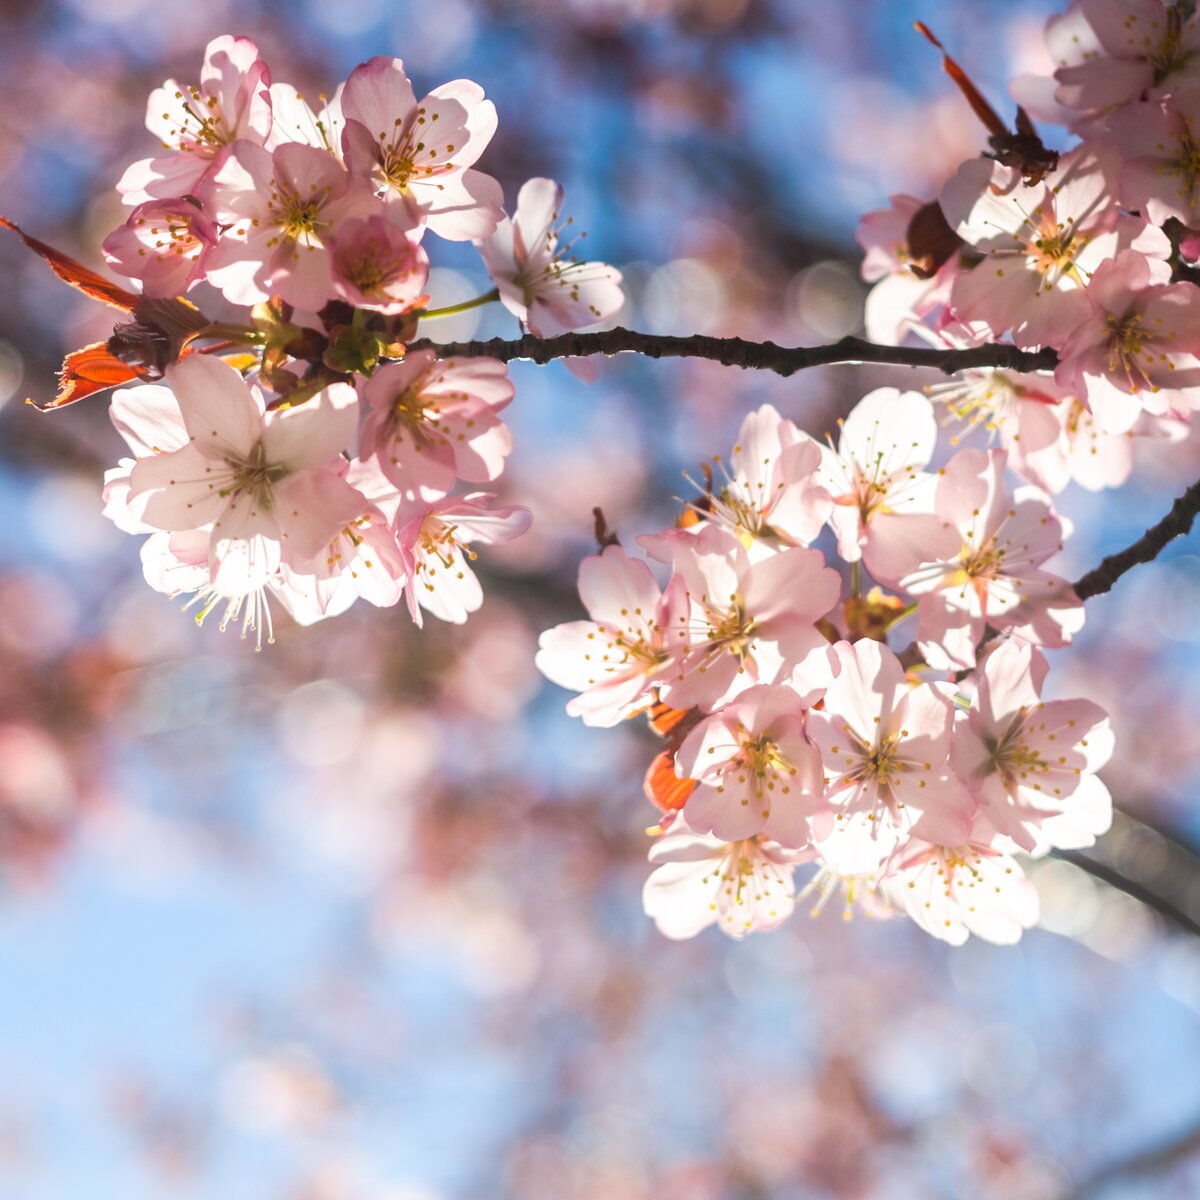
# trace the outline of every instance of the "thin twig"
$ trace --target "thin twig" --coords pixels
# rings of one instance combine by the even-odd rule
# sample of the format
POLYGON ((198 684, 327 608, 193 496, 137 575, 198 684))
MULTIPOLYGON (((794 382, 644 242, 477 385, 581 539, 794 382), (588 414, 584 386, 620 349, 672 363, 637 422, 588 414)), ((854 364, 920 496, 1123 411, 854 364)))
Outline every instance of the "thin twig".
POLYGON ((1024 372, 1053 369, 1059 360, 1052 348, 1028 352, 1011 345, 995 344, 959 349, 916 348, 880 345, 855 337, 846 337, 833 344, 810 347, 782 347, 770 342, 754 342, 734 337, 713 337, 704 335, 674 336, 650 334, 619 328, 594 333, 570 333, 548 338, 526 335, 518 338, 446 343, 422 339, 411 344, 409 350, 433 348, 441 357, 493 357, 505 362, 522 359, 543 365, 555 359, 633 352, 649 358, 683 357, 700 358, 743 368, 768 370, 785 377, 803 369, 839 363, 870 363, 931 368, 950 374, 966 369, 988 367, 1024 372))
POLYGON ((1081 599, 1086 599, 1109 591, 1120 577, 1138 564, 1152 561, 1171 540, 1189 532, 1196 516, 1200 511, 1200 479, 1189 487, 1185 493, 1176 500, 1166 516, 1125 549, 1103 559, 1100 564, 1080 578, 1073 586, 1081 599))

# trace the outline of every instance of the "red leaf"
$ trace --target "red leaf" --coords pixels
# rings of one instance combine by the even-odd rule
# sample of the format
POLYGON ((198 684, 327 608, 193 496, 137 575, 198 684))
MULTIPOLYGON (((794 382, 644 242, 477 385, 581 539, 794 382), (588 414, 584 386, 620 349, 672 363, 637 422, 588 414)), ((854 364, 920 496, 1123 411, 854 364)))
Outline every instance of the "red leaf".
POLYGON ((43 411, 54 410, 77 402, 97 392, 140 378, 136 369, 114 357, 108 350, 106 343, 95 343, 66 355, 60 375, 60 388, 55 399, 44 405, 34 405, 43 411))
POLYGON ((61 279, 93 299, 99 300, 124 312, 133 312, 141 297, 118 286, 47 244, 26 234, 14 223, 0 215, 0 227, 12 230, 49 265, 52 271, 61 279))

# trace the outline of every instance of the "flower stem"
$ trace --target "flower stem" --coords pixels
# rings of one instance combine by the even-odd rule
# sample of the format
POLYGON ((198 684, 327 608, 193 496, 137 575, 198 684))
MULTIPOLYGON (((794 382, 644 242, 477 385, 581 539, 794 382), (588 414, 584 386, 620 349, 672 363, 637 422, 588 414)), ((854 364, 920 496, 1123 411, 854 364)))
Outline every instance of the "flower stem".
POLYGON ((495 288, 488 292, 472 299, 440 308, 427 310, 419 314, 422 320, 427 319, 454 315, 490 303, 499 299, 499 289, 495 288))

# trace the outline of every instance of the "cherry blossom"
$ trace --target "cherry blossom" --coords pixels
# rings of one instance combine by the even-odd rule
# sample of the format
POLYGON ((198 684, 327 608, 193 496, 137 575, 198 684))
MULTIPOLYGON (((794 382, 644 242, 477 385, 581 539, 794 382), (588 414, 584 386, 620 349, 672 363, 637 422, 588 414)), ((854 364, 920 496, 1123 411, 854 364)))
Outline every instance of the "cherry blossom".
POLYGON ((752 564, 741 542, 722 529, 708 526, 697 533, 678 531, 638 539, 651 557, 670 563, 674 572, 683 578, 689 608, 678 616, 668 633, 681 655, 673 675, 666 680, 665 697, 676 708, 698 707, 711 712, 754 684, 782 682, 814 652, 827 644, 814 625, 834 605, 840 592, 840 579, 817 550, 789 549, 752 564))
POLYGON ((831 811, 813 818, 813 834, 823 860, 839 874, 856 875, 875 872, 910 834, 937 841, 956 842, 967 835, 976 804, 949 766, 953 710, 946 685, 926 683, 910 689, 898 659, 890 650, 869 638, 855 643, 839 642, 829 651, 839 670, 825 692, 823 709, 808 713, 808 734, 820 751, 826 779, 826 799, 831 811))
POLYGON ((664 936, 674 939, 691 938, 713 923, 728 935, 738 939, 751 932, 772 929, 791 916, 794 906, 794 866, 801 856, 759 836, 730 842, 691 831, 684 822, 679 821, 651 847, 650 860, 657 868, 646 881, 643 893, 644 909, 664 936))
POLYGON ((496 543, 511 540, 527 531, 532 517, 528 509, 515 506, 491 509, 492 495, 476 492, 461 498, 443 499, 417 511, 401 509, 395 521, 397 539, 409 562, 405 592, 411 617, 418 626, 423 624, 421 609, 444 621, 461 625, 482 604, 482 588, 469 563, 477 554, 468 548, 473 542, 496 543))
POLYGON ((195 205, 184 199, 167 199, 144 203, 135 208, 126 221, 104 239, 102 248, 110 266, 120 274, 141 280, 143 294, 153 297, 169 297, 182 294, 204 278, 202 258, 206 249, 216 243, 217 231, 213 222, 195 205))
POLYGON ((559 685, 583 693, 569 702, 566 711, 591 726, 612 726, 648 705, 654 688, 676 672, 679 651, 672 642, 673 631, 687 615, 687 601, 682 578, 675 577, 664 591, 660 589, 646 563, 628 557, 619 546, 609 546, 598 556, 585 558, 579 569, 579 592, 592 620, 567 623, 542 633, 535 664, 545 676, 559 685))
POLYGON ((955 276, 950 304, 961 321, 981 320, 997 335, 1010 330, 1018 346, 1060 345, 1089 312, 1084 292, 1092 273, 1124 245, 1164 259, 1170 246, 1160 232, 1144 224, 1119 226, 1115 193, 1120 164, 1119 154, 1112 146, 1086 144, 1061 157, 1058 168, 1037 185, 1023 185, 1019 172, 983 158, 965 163, 942 191, 941 204, 950 225, 985 258, 976 266, 955 276))
POLYGON ((1035 488, 1025 487, 1012 494, 1003 481, 1007 457, 1002 449, 985 452, 967 449, 956 454, 944 468, 937 487, 937 513, 955 529, 960 548, 956 554, 924 563, 900 581, 903 588, 919 597, 919 640, 931 666, 973 666, 974 650, 989 625, 998 629, 1020 629, 1022 634, 1043 645, 1063 645, 1082 623, 1082 607, 1065 580, 1041 569, 1041 564, 1062 549, 1063 524, 1053 511, 1048 498, 1035 488))
POLYGON ((862 559, 873 575, 884 581, 898 579, 929 551, 951 553, 958 542, 932 510, 936 480, 922 470, 934 453, 938 434, 936 418, 930 401, 918 393, 880 387, 863 398, 843 421, 836 451, 825 447, 818 479, 832 496, 834 505, 829 521, 838 536, 838 553, 849 563, 862 559))
POLYGON ((569 255, 577 242, 562 243, 559 221, 564 189, 548 178, 529 179, 520 189, 515 216, 501 221, 492 234, 480 243, 480 250, 503 304, 537 336, 550 336, 591 326, 616 312, 624 302, 620 273, 606 264, 581 261, 569 255))
POLYGON ((816 476, 822 460, 820 445, 796 428, 794 423, 781 417, 772 405, 764 405, 745 417, 722 479, 692 506, 697 518, 726 529, 741 541, 753 560, 790 546, 806 546, 816 539, 829 515, 833 501, 816 476))
POLYGON ((1155 225, 1161 225, 1173 217, 1189 227, 1200 223, 1200 86, 1193 84, 1175 94, 1165 103, 1138 103, 1129 105, 1112 114, 1107 128, 1124 155, 1120 181, 1120 199, 1127 208, 1143 211, 1155 225))
POLYGON ((348 168, 369 182, 374 191, 405 214, 400 223, 413 226, 426 225, 439 236, 453 240, 473 240, 489 236, 502 216, 502 190, 493 178, 471 168, 486 148, 497 126, 496 110, 477 83, 463 79, 441 85, 418 103, 400 59, 376 57, 354 69, 344 87, 341 104, 346 123, 341 140, 348 168))
POLYGON ((497 479, 512 448, 511 434, 497 415, 511 400, 514 393, 505 364, 491 358, 460 358, 438 359, 432 350, 422 350, 378 370, 363 387, 363 397, 370 409, 361 440, 361 457, 377 457, 381 471, 403 496, 435 500, 450 493, 459 478, 475 484, 497 479))
POLYGON ((211 582, 226 594, 259 588, 275 573, 285 549, 303 559, 315 557, 339 529, 362 513, 363 499, 336 471, 339 452, 353 437, 358 414, 353 388, 335 383, 298 408, 266 412, 261 395, 243 382, 237 371, 216 359, 195 355, 168 369, 167 382, 175 394, 190 441, 179 449, 139 459, 131 474, 131 498, 143 497, 143 517, 148 524, 174 533, 210 526, 211 582))
POLYGON ((881 888, 886 898, 905 911, 926 932, 953 945, 962 945, 971 934, 994 944, 1013 944, 1039 919, 1038 893, 1014 858, 991 845, 986 822, 979 820, 969 836, 953 846, 914 841, 905 848, 881 888))
POLYGON ((965 725, 956 732, 952 754, 955 767, 980 800, 991 826, 1025 852, 1044 853, 1052 846, 1074 848, 1088 846, 1111 825, 1111 797, 1095 773, 1110 758, 1114 744, 1106 713, 1089 700, 1040 700, 1048 663, 1034 647, 1009 641, 994 648, 975 676, 976 696, 965 725))
MULTIPOLYGON (((867 336, 873 341, 886 344, 900 344, 914 321, 932 313, 948 300, 952 281, 959 265, 956 248, 940 263, 926 262, 915 255, 908 242, 913 220, 927 207, 925 202, 903 193, 890 196, 890 208, 869 212, 863 217, 856 232, 856 238, 865 252, 861 270, 863 279, 875 284, 867 298, 864 320, 867 336)), ((948 231, 951 239, 958 241, 952 231, 948 231)))
POLYGON ((318 311, 334 294, 331 254, 327 239, 340 222, 353 218, 368 218, 381 210, 377 201, 364 181, 346 172, 328 153, 303 144, 286 143, 272 152, 245 141, 234 144, 205 184, 203 198, 207 211, 218 221, 229 226, 206 260, 207 279, 235 304, 255 304, 276 294, 300 309, 318 311))
POLYGON ((127 205, 194 194, 226 147, 240 139, 261 145, 270 134, 272 121, 269 72, 252 40, 224 35, 207 44, 198 87, 169 80, 149 95, 145 125, 171 153, 134 163, 126 171, 116 187, 127 205))
POLYGON ((272 113, 272 129, 264 144, 266 149, 271 150, 290 142, 297 142, 325 150, 342 162, 342 136, 345 122, 341 105, 343 85, 339 85, 332 98, 320 95, 321 108, 314 110, 303 96, 289 83, 272 83, 269 89, 272 113))
POLYGON ((690 829, 732 841, 760 833, 784 845, 800 848, 809 843, 808 817, 820 806, 823 790, 820 756, 804 734, 805 709, 802 698, 791 688, 758 686, 741 693, 735 701, 704 720, 691 731, 676 754, 676 773, 697 780, 697 787, 686 803, 685 812, 690 829))
POLYGON ((1086 20, 1099 49, 1085 55, 1082 61, 1060 67, 1055 73, 1056 84, 1055 99, 1064 107, 1087 115, 1101 112, 1136 99, 1145 92, 1157 98, 1169 92, 1200 54, 1200 24, 1194 15, 1184 18, 1178 6, 1168 6, 1160 0, 1080 0, 1071 8, 1086 20))
POLYGON ((423 291, 428 281, 429 259, 419 244, 415 231, 405 230, 379 214, 366 219, 352 218, 339 222, 325 238, 331 257, 332 291, 352 306, 391 315, 406 312, 423 305, 428 300, 423 291))
POLYGON ((1098 269, 1086 294, 1091 314, 1078 326, 1062 348, 1056 379, 1077 389, 1104 431, 1119 434, 1132 428, 1143 409, 1158 414, 1200 406, 1200 289, 1189 283, 1169 284, 1166 264, 1155 264, 1128 250, 1098 269))

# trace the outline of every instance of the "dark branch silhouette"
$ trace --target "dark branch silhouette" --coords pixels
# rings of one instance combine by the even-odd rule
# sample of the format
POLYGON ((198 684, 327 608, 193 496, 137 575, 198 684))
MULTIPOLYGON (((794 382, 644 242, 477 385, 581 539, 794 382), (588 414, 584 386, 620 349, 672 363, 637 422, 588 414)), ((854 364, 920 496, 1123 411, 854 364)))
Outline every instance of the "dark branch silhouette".
POLYGON ((1120 577, 1139 564, 1152 561, 1171 540, 1189 532, 1200 507, 1200 479, 1177 499, 1166 516, 1125 549, 1104 558, 1099 565, 1080 578, 1073 586, 1081 599, 1086 599, 1109 591, 1120 577))
POLYGON ((409 350, 432 348, 441 356, 493 357, 505 362, 521 359, 543 364, 560 358, 634 353, 651 358, 699 358, 742 368, 768 370, 785 377, 803 369, 839 363, 871 363, 930 368, 950 374, 966 369, 990 367, 1023 372, 1054 369, 1059 359, 1052 348, 1027 352, 1011 345, 993 344, 962 349, 912 348, 876 344, 857 337, 846 337, 832 344, 810 347, 782 347, 770 342, 755 342, 733 337, 713 337, 704 335, 674 336, 643 333, 618 327, 607 331, 588 333, 570 333, 548 338, 527 335, 513 339, 494 339, 443 344, 426 338, 412 343, 409 350))

